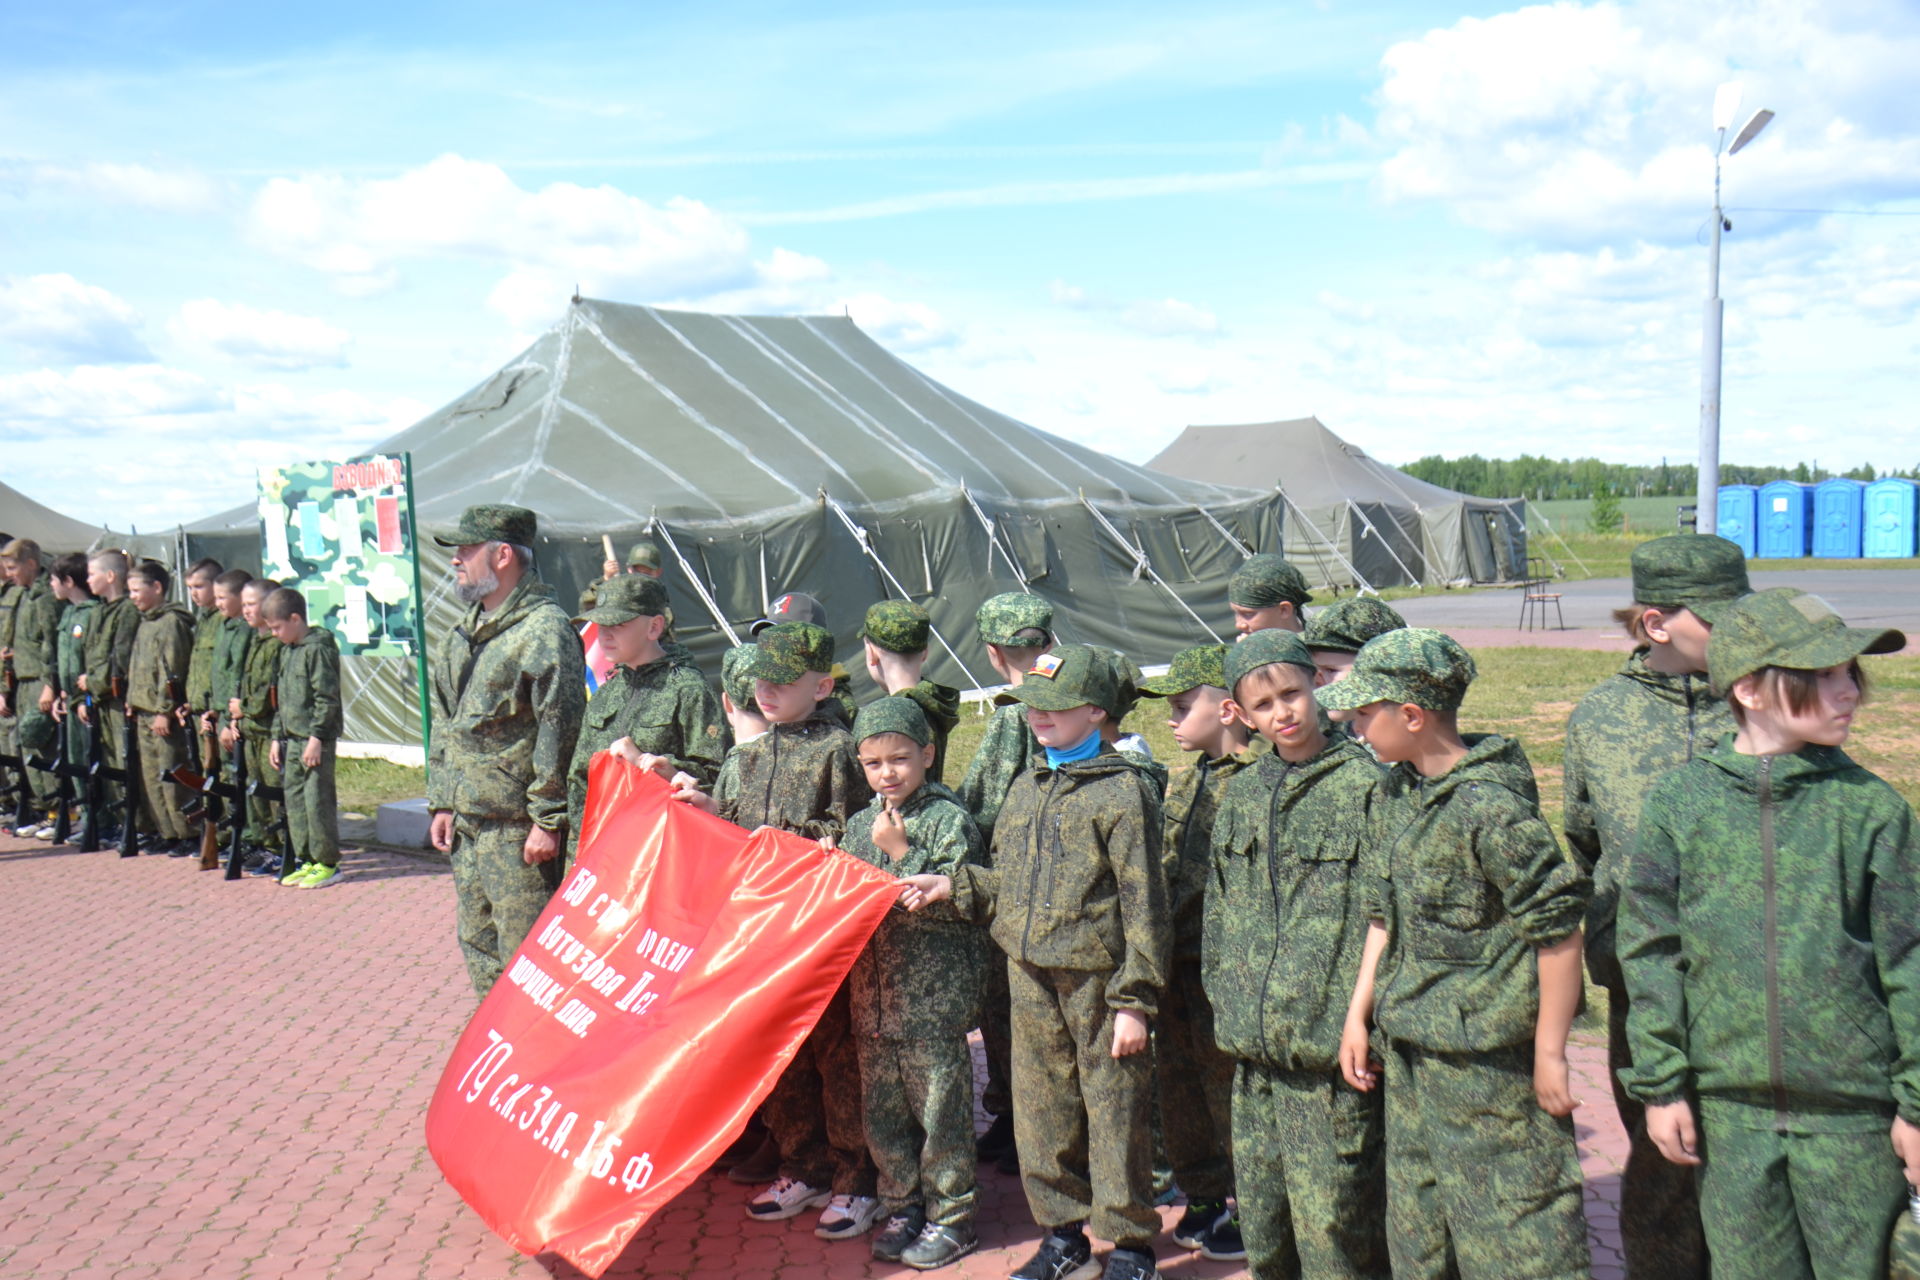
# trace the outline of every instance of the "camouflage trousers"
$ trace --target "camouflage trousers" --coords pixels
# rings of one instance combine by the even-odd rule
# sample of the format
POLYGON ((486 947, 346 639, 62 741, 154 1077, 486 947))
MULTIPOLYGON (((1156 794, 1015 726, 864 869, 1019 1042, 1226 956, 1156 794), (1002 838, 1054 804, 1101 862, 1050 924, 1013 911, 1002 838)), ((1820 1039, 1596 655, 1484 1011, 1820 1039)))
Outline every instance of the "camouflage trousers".
POLYGON ((171 776, 172 770, 186 763, 189 742, 184 729, 176 723, 169 723, 170 732, 164 737, 152 732, 153 714, 142 712, 138 717, 142 831, 152 833, 162 840, 178 840, 197 835, 197 829, 179 811, 186 795, 171 776))
POLYGON ((487 994, 544 909, 559 883, 562 868, 558 857, 530 867, 523 859, 524 846, 532 824, 491 819, 479 824, 455 814, 450 858, 456 895, 456 931, 473 987, 480 996, 487 994))
POLYGON ((849 995, 843 983, 763 1104, 762 1116, 781 1154, 780 1173, 817 1188, 831 1186, 835 1194, 875 1195, 877 1177, 864 1126, 860 1057, 852 1027, 849 995))
POLYGON ((1403 1280, 1460 1276, 1461 1280, 1584 1280, 1590 1273, 1582 1181, 1571 1118, 1553 1117, 1539 1107, 1533 1091, 1531 1044, 1467 1054, 1435 1053, 1394 1040, 1385 1052, 1385 1116, 1388 1237, 1393 1276, 1403 1280))
POLYGON ((1006 957, 997 945, 989 943, 983 990, 983 1000, 980 1029, 986 1067, 986 1078, 981 1097, 982 1109, 997 1117, 1013 1115, 1013 1102, 1011 1076, 1012 1034, 1006 957))
MULTIPOLYGON (((282 811, 279 803, 258 795, 248 795, 247 800, 246 825, 243 838, 250 844, 278 852, 282 845, 281 829, 282 811)), ((270 755, 271 739, 243 735, 244 753, 249 782, 278 787, 283 786, 283 773, 272 765, 270 755)))
POLYGON ((302 763, 301 756, 306 744, 304 739, 288 740, 282 774, 289 836, 294 854, 301 861, 336 867, 339 860, 338 809, 335 779, 336 761, 336 742, 323 741, 321 762, 311 769, 302 763))
POLYGON ((886 1217, 914 1204, 923 1205, 929 1221, 943 1225, 969 1224, 974 1216, 976 1185, 972 1100, 973 1067, 966 1037, 956 1035, 940 1039, 889 1039, 856 1035, 868 1149, 877 1171, 877 1189, 886 1217))
MULTIPOLYGON (((121 771, 125 768, 124 707, 109 699, 96 699, 90 711, 92 722, 89 732, 93 735, 100 763, 107 769, 121 771)), ((99 783, 100 821, 102 826, 119 825, 124 809, 124 789, 121 783, 103 778, 99 783)))
POLYGON ((1358 1093, 1336 1073, 1281 1070, 1241 1060, 1232 1080, 1233 1157, 1240 1224, 1248 1256, 1248 1270, 1255 1280, 1299 1280, 1303 1275, 1345 1280, 1386 1280, 1390 1273, 1387 1240, 1382 1092, 1358 1093))
POLYGON ((1175 1181, 1191 1200, 1222 1200, 1234 1194, 1232 1151, 1234 1060, 1219 1049, 1215 1040, 1212 1008, 1202 986, 1198 959, 1174 959, 1153 1035, 1161 1130, 1175 1181))
POLYGON ((1839 1280, 1846 1277, 1879 1277, 1887 1275, 1889 1238, 1907 1201, 1904 1175, 1893 1154, 1889 1135, 1890 1117, 1862 1116, 1869 1128, 1850 1132, 1778 1132, 1768 1127, 1772 1112, 1741 1105, 1703 1103, 1700 1109, 1701 1153, 1698 1194, 1715 1276, 1772 1280, 1839 1280))
POLYGON ((1111 1055, 1114 1015, 1104 997, 1111 973, 1046 969, 1008 960, 1012 1031, 1012 1074, 1016 1135, 1024 1188, 1035 1222, 1049 1228, 1089 1221, 1094 1233, 1119 1245, 1148 1250, 1161 1225, 1152 1203, 1152 1056, 1146 1051, 1115 1060, 1111 1055))
MULTIPOLYGON (((16 721, 18 748, 21 757, 49 757, 58 754, 59 732, 50 714, 39 709, 38 698, 43 683, 34 681, 20 685, 20 704, 16 721)), ((56 776, 49 772, 30 768, 26 770, 30 794, 34 800, 36 814, 47 812, 54 799, 58 784, 56 776)))

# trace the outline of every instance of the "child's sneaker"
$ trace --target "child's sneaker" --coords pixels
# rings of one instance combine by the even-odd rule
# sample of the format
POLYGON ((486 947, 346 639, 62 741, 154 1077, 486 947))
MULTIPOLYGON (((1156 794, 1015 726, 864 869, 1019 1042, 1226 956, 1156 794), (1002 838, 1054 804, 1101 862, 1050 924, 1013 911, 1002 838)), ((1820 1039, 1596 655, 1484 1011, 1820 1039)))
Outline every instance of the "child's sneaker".
POLYGON ((969 1224, 940 1225, 928 1223, 914 1243, 901 1254, 900 1261, 907 1266, 919 1270, 931 1270, 945 1266, 973 1251, 978 1242, 976 1233, 969 1224))
POLYGON ((1108 1256, 1101 1280, 1156 1280, 1158 1274, 1155 1260, 1150 1253, 1115 1247, 1108 1256))
POLYGON ((1009 1280, 1089 1280, 1098 1273, 1098 1266, 1092 1261, 1090 1244, 1082 1231, 1077 1230, 1067 1233, 1056 1229, 1049 1232, 1033 1255, 1009 1276, 1009 1280))
POLYGON ((1201 1239, 1199 1247, 1201 1255, 1209 1260, 1228 1261, 1243 1261, 1247 1255, 1237 1215, 1229 1214, 1207 1231, 1201 1239))
MULTIPOLYGON (((34 833, 33 838, 39 841, 51 843, 55 836, 57 828, 55 822, 49 822, 34 833)), ((79 823, 72 823, 73 830, 78 830, 79 823)))
POLYGON ((1220 1200, 1193 1199, 1189 1202, 1183 1215, 1171 1232, 1172 1241, 1184 1249, 1199 1249, 1208 1231, 1228 1218, 1226 1203, 1220 1200))
POLYGON ((310 869, 303 879, 299 881, 296 887, 307 890, 320 889, 337 882, 341 873, 337 866, 329 866, 315 863, 310 865, 310 869))
POLYGON ((297 887, 301 885, 318 864, 314 863, 303 863, 293 872, 279 879, 278 883, 284 887, 297 887))
POLYGON ((781 1220, 793 1217, 809 1208, 826 1204, 833 1197, 830 1189, 818 1188, 789 1177, 781 1177, 747 1204, 746 1213, 749 1217, 765 1221, 781 1220))
POLYGON ((926 1225, 923 1206, 910 1204, 900 1212, 889 1217, 871 1243, 871 1256, 876 1260, 887 1262, 899 1262, 904 1251, 915 1242, 926 1225))
POLYGON ((829 1240, 851 1239, 865 1234, 872 1226, 879 1212, 879 1202, 875 1197, 838 1194, 833 1196, 819 1218, 814 1231, 817 1237, 829 1240))

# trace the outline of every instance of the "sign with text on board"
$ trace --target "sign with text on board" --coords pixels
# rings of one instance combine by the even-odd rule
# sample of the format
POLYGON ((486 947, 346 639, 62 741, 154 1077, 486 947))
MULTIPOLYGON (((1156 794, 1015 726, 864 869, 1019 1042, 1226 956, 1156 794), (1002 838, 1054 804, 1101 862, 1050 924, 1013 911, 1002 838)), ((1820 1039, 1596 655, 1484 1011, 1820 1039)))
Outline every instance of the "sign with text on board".
POLYGON ((421 653, 417 555, 412 515, 409 455, 399 454, 300 463, 260 469, 258 498, 262 532, 262 559, 265 576, 302 592, 307 601, 309 621, 333 631, 343 657, 412 657, 421 653))
POLYGON ((593 759, 578 861, 464 1031, 436 1088, 426 1121, 427 1146, 451 1185, 503 1240, 525 1253, 556 1253, 595 1277, 608 1270, 644 1223, 717 1158, 778 1080, 900 891, 887 872, 789 833, 764 827, 752 833, 671 799, 664 781, 602 752, 593 759))

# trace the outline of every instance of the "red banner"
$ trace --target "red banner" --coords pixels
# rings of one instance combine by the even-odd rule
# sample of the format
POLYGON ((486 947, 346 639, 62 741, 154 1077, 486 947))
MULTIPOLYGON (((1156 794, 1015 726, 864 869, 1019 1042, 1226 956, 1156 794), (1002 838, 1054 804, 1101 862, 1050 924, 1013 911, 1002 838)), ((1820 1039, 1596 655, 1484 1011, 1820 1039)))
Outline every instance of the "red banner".
POLYGON ((640 1227, 722 1153, 778 1079, 895 898, 899 883, 874 867, 791 834, 765 829, 752 833, 671 800, 665 783, 604 753, 594 758, 580 856, 565 882, 466 1029, 446 1066, 427 1115, 427 1146, 451 1185, 497 1234, 524 1253, 554 1252, 596 1277, 614 1262, 640 1227))

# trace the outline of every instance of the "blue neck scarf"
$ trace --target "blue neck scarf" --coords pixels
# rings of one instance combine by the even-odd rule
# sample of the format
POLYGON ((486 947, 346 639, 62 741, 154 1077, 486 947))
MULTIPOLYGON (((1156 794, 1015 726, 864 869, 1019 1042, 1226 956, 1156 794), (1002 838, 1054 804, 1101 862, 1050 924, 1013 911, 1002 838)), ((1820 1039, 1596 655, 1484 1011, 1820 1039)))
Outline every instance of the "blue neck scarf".
POLYGON ((1057 769, 1067 763, 1090 759, 1099 754, 1102 746, 1098 727, 1096 726, 1083 741, 1073 747, 1063 749, 1044 747, 1050 769, 1057 769))

